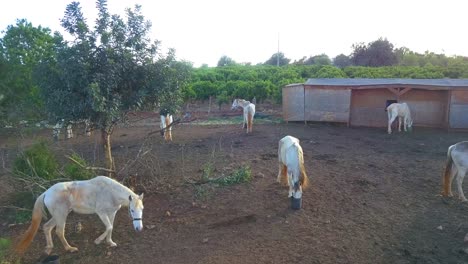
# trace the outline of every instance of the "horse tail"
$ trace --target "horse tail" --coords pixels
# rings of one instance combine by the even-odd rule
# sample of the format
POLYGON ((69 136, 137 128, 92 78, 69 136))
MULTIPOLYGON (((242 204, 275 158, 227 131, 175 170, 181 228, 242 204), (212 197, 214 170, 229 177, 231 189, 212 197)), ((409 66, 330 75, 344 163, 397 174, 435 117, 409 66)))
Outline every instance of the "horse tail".
POLYGON ((306 173, 304 164, 303 153, 302 149, 299 145, 297 149, 298 151, 299 160, 300 178, 300 183, 303 189, 307 188, 309 183, 308 177, 306 173))
POLYGON ((20 242, 16 245, 15 250, 18 254, 23 254, 29 246, 34 238, 39 228, 42 218, 44 214, 44 199, 45 193, 42 193, 36 200, 33 210, 32 216, 32 220, 31 224, 26 232, 23 236, 20 242))
POLYGON ((251 131, 249 132, 252 132, 252 128, 253 116, 251 111, 248 111, 247 122, 247 129, 251 131))
POLYGON ((442 193, 443 196, 448 196, 451 187, 450 184, 451 172, 453 164, 453 161, 451 153, 454 146, 450 146, 448 149, 446 162, 445 167, 445 169, 442 181, 443 186, 442 193))

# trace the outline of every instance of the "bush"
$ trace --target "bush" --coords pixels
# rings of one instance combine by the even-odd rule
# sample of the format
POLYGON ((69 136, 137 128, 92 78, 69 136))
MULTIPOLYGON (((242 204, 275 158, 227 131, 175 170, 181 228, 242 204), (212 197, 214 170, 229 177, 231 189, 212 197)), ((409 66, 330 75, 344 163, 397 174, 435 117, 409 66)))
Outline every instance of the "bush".
POLYGON ((46 180, 51 180, 57 178, 59 174, 57 171, 59 166, 55 156, 50 150, 47 146, 46 142, 43 141, 35 144, 17 157, 14 162, 14 173, 19 176, 37 176, 46 180))
POLYGON ((242 183, 247 182, 249 182, 252 178, 250 167, 246 166, 244 166, 239 169, 236 170, 228 176, 211 180, 212 183, 214 183, 218 184, 222 186, 228 186, 242 183))
POLYGON ((5 259, 7 253, 11 246, 11 240, 9 239, 4 238, 0 237, 0 263, 4 263, 4 257, 5 259))
POLYGON ((64 171, 65 175, 73 180, 86 180, 90 179, 94 177, 94 173, 91 171, 84 168, 88 166, 85 160, 77 154, 73 153, 70 157, 79 163, 80 164, 77 164, 73 162, 68 163, 64 168, 64 171), (81 164, 82 166, 78 165, 81 164))

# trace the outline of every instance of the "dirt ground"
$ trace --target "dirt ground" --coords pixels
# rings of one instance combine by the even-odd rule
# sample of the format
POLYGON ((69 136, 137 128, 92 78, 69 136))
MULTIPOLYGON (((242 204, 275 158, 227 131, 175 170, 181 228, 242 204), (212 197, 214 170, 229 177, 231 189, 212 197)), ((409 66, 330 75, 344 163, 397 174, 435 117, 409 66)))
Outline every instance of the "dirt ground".
MULTIPOLYGON (((55 235, 54 253, 59 254, 61 263, 307 263, 468 263, 468 255, 463 252, 463 239, 468 230, 468 204, 459 202, 456 198, 443 198, 439 196, 441 178, 448 146, 468 138, 468 133, 448 133, 441 130, 417 128, 410 134, 398 133, 387 136, 385 128, 354 128, 325 124, 275 123, 254 125, 252 134, 246 135, 240 124, 230 125, 211 125, 181 124, 174 127, 172 143, 164 143, 158 133, 145 142, 145 136, 154 129, 154 125, 147 122, 135 126, 118 128, 113 137, 114 153, 118 169, 122 169, 119 178, 133 176, 136 190, 145 193, 144 232, 136 233, 124 208, 117 215, 112 237, 119 247, 95 246, 93 240, 105 230, 97 216, 69 215, 66 235, 70 244, 79 248, 79 253, 66 253, 55 235), (278 139, 289 134, 300 139, 311 185, 304 193, 302 210, 290 210, 286 187, 276 184, 278 139), (245 165, 250 166, 254 180, 248 183, 224 187, 198 182, 208 167, 213 168, 212 177, 225 175, 245 165), (76 233, 73 227, 80 220, 84 231, 76 233), (133 163, 139 150, 146 155, 133 163)), ((74 151, 83 156, 92 163, 102 161, 102 154, 96 146, 98 136, 90 139, 79 135, 76 139, 50 144, 56 152, 65 154, 74 151)), ((39 232, 24 259, 24 263, 31 263, 39 257, 45 245, 44 235, 39 232)), ((8 227, 8 223, 0 222, 1 237, 18 237, 26 228, 25 224, 8 227)), ((14 141, 3 136, 2 151, 13 149, 14 141)), ((49 130, 37 136, 49 136, 49 130)))

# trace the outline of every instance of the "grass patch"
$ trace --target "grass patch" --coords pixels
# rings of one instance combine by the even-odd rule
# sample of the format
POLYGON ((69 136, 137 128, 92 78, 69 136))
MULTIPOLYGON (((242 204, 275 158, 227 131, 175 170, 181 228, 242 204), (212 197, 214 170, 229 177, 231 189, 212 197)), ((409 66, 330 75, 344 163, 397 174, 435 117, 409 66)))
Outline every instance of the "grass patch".
POLYGON ((227 176, 209 180, 210 183, 214 183, 223 186, 229 186, 247 182, 250 182, 252 178, 251 170, 249 166, 244 166, 234 171, 229 175, 227 176))

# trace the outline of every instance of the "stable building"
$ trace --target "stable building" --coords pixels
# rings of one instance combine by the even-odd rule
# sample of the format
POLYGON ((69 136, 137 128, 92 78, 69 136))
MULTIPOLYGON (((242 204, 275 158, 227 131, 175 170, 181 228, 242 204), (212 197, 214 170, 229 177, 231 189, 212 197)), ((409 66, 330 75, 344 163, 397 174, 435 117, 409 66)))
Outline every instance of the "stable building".
POLYGON ((305 84, 291 84, 282 88, 283 106, 283 117, 285 121, 318 121, 344 123, 350 126, 387 127, 388 119, 385 109, 388 105, 394 102, 407 102, 410 108, 414 126, 434 127, 452 129, 468 129, 468 79, 337 79, 309 79, 305 84))

